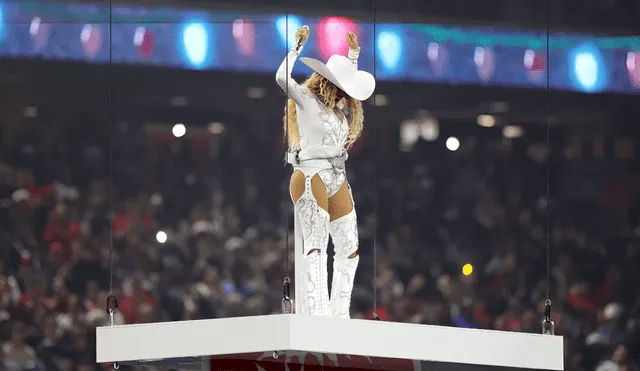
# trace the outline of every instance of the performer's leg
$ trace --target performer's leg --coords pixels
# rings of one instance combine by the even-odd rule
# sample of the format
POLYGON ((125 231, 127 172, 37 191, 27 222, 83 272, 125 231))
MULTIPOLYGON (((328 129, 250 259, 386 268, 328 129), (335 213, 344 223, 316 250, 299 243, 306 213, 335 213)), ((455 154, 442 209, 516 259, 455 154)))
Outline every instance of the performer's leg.
POLYGON ((357 250, 359 244, 357 218, 352 195, 346 180, 337 192, 329 198, 330 232, 335 251, 334 260, 332 285, 330 303, 333 316, 343 318, 350 318, 350 305, 355 275, 359 261, 357 250))
POLYGON ((295 267, 295 269, 304 269, 304 283, 296 282, 295 285, 304 284, 304 297, 295 300, 303 300, 304 314, 322 316, 331 316, 329 302, 327 264, 328 230, 329 221, 328 206, 328 194, 323 182, 317 174, 311 175, 305 175, 301 170, 296 170, 291 178, 290 187, 291 196, 294 203, 296 216, 301 230, 303 246, 296 246, 296 249, 302 248, 304 255, 304 267, 295 267))

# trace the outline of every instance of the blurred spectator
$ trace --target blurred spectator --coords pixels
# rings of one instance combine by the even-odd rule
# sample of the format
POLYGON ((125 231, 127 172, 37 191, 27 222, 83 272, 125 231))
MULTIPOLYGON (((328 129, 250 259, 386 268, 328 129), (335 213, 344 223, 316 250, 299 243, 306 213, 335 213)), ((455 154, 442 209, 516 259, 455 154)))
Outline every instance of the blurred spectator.
POLYGON ((24 323, 18 321, 12 322, 10 340, 4 343, 2 347, 2 358, 4 369, 8 371, 21 371, 27 369, 32 369, 36 367, 39 361, 33 348, 26 343, 27 329, 24 323))
MULTIPOLYGON (((138 134, 132 126, 119 127, 111 143, 102 143, 87 132, 46 137, 56 146, 36 146, 38 133, 33 131, 3 150, 0 160, 0 217, 7 228, 0 229, 0 335, 2 340, 1 369, 95 370, 95 327, 108 323, 104 307, 111 283, 121 302, 115 323, 139 323, 275 313, 279 311, 285 249, 287 218, 291 216, 286 183, 289 170, 282 166, 277 127, 250 130, 229 128, 215 140, 223 159, 205 147, 192 148, 186 140, 164 141, 138 134), (111 173, 104 154, 112 151, 111 173)), ((463 141, 458 152, 447 152, 438 144, 418 142, 406 153, 392 146, 393 137, 386 137, 374 147, 369 142, 351 156, 349 169, 359 209, 362 260, 352 305, 354 319, 372 317, 373 235, 377 233, 377 314, 382 320, 539 333, 546 291, 546 237, 547 203, 551 202, 551 260, 549 289, 557 333, 566 337, 566 370, 632 370, 640 338, 639 263, 638 239, 612 231, 611 220, 620 220, 594 197, 573 201, 561 191, 564 177, 555 173, 562 166, 572 166, 559 157, 552 160, 553 199, 546 199, 546 144, 524 138, 516 148, 498 140, 463 141), (372 192, 373 162, 376 157, 377 196, 372 192), (472 263, 473 273, 464 276, 461 266, 472 263), (385 157, 373 156, 373 151, 385 151, 385 157), (379 204, 374 214, 374 196, 379 204)))

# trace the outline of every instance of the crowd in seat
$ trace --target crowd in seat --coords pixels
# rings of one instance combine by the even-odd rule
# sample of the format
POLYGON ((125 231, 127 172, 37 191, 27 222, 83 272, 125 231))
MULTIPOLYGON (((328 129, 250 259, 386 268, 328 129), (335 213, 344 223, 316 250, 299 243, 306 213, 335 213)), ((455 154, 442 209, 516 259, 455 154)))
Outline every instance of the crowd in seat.
MULTIPOLYGON (((108 370, 110 365, 95 365, 95 327, 106 323, 105 303, 110 291, 119 296, 120 308, 116 323, 138 323, 279 313, 281 298, 287 235, 291 238, 291 202, 287 194, 288 168, 284 168, 277 124, 268 136, 262 131, 229 129, 218 137, 219 154, 191 145, 186 138, 158 142, 133 125, 120 125, 108 136, 102 130, 63 126, 42 133, 26 127, 3 147, 0 157, 0 319, 0 369, 8 371, 37 370, 108 370)), ((373 248, 377 253, 377 313, 381 320, 539 333, 545 297, 551 299, 556 332, 566 338, 566 371, 634 370, 640 324, 640 256, 637 239, 613 233, 612 221, 620 220, 596 199, 567 202, 561 195, 547 198, 547 164, 542 144, 524 139, 514 144, 498 140, 463 140, 459 151, 449 153, 442 144, 422 142, 401 151, 393 134, 373 146, 370 138, 349 157, 348 168, 359 218, 361 260, 352 305, 353 318, 370 318, 373 313, 373 248), (461 267, 468 262, 473 268, 471 275, 462 274, 461 267)), ((562 187, 563 175, 553 170, 553 187, 562 187)))

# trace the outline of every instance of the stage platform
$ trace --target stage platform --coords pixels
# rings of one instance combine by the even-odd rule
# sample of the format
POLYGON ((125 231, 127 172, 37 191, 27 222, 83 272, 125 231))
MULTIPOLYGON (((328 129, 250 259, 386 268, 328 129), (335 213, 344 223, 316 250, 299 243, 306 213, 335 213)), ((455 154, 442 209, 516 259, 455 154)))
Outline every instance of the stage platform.
POLYGON ((97 362, 144 366, 148 365, 199 370, 303 370, 326 370, 338 369, 367 370, 483 370, 504 368, 511 369, 563 370, 563 340, 561 336, 467 329, 366 320, 352 320, 286 314, 278 315, 229 318, 130 325, 117 325, 97 328, 97 362))

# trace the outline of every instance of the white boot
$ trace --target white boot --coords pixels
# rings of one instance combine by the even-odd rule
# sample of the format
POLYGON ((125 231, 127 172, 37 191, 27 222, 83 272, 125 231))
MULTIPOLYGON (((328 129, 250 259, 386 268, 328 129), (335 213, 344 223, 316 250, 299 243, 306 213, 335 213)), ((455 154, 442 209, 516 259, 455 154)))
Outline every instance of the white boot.
POLYGON ((305 314, 316 316, 332 316, 329 301, 328 283, 327 262, 327 254, 326 249, 321 250, 319 249, 310 253, 307 252, 305 256, 304 289, 304 310, 305 314))
POLYGON ((332 285, 330 301, 331 311, 334 317, 343 318, 350 318, 350 306, 352 293, 354 286, 355 275, 359 261, 359 256, 350 259, 349 256, 356 252, 359 244, 356 212, 354 208, 350 213, 330 223, 330 232, 335 251, 334 260, 332 285))
POLYGON ((295 246, 296 250, 301 251, 303 263, 301 267, 295 267, 296 271, 302 268, 302 273, 295 276, 301 278, 302 282, 296 282, 296 287, 301 284, 301 288, 295 290, 303 296, 295 298, 300 304, 302 310, 300 314, 319 316, 331 316, 329 301, 327 263, 327 252, 329 233, 329 214, 319 206, 312 194, 310 177, 306 177, 305 192, 295 205, 296 219, 296 227, 300 228, 301 241, 303 246, 295 246))

